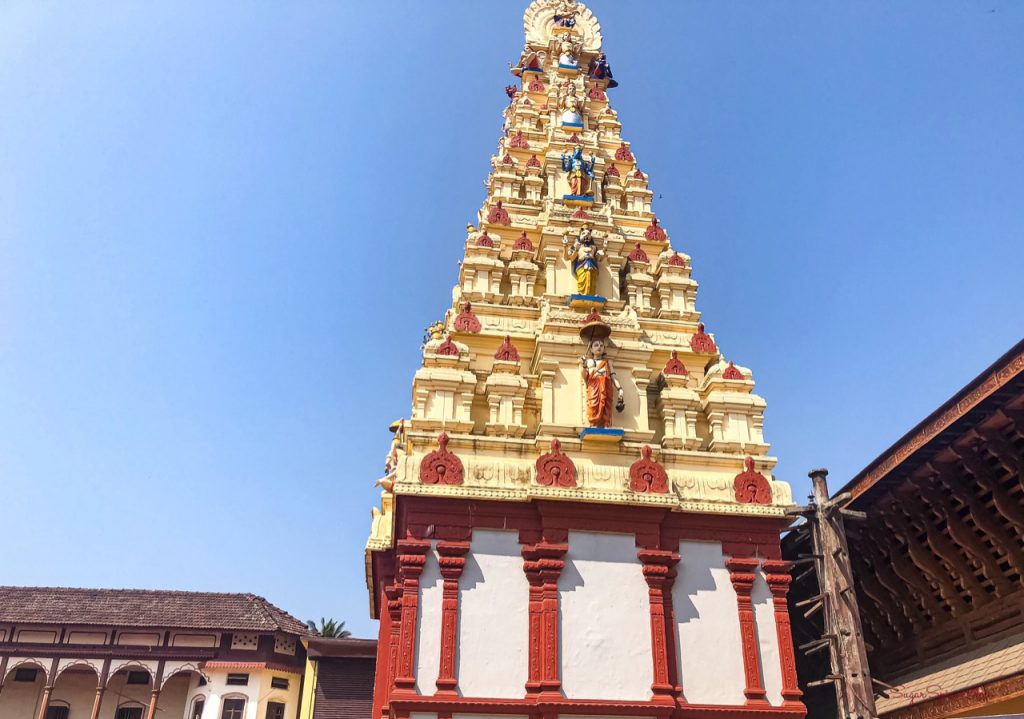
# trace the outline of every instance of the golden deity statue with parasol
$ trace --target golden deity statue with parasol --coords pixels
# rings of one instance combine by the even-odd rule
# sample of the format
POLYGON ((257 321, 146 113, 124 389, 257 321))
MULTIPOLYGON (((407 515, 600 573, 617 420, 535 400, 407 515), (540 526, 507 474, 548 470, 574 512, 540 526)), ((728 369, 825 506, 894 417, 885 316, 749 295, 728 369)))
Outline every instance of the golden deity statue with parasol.
POLYGON ((611 327, 603 322, 596 311, 591 311, 584 319, 580 331, 580 335, 587 347, 586 352, 580 359, 582 376, 586 390, 587 412, 587 422, 590 427, 606 428, 610 426, 613 403, 617 411, 622 412, 625 406, 622 386, 616 376, 611 362, 606 353, 607 342, 611 333, 611 327), (613 388, 616 396, 613 402, 613 388))

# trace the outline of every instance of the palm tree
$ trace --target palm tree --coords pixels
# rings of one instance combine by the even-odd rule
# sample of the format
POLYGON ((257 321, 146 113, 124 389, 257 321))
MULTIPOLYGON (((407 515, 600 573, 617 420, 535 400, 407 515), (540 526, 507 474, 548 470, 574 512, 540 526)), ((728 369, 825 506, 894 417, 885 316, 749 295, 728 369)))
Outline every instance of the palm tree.
POLYGON ((338 622, 332 618, 328 620, 322 617, 319 625, 313 620, 307 620, 306 625, 312 633, 325 638, 346 638, 351 636, 351 632, 344 628, 345 622, 338 622))

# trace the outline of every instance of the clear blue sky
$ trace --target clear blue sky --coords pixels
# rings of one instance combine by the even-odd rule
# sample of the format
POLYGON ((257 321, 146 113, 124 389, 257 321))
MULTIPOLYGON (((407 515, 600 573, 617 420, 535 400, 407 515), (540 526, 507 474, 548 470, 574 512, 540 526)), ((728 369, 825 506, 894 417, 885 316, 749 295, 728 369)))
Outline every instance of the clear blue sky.
MULTIPOLYGON (((442 315, 455 282, 466 222, 474 219, 500 128, 508 65, 522 47, 522 0, 497 2, 163 3, 5 3, 0 6, 0 467, 6 543, 0 583, 179 588, 259 592, 302 618, 335 615, 362 636, 376 631, 367 614, 362 552, 392 419, 408 414, 423 327, 442 315)), ((751 368, 768 406, 765 433, 780 461, 777 474, 806 494, 806 469, 825 464, 837 487, 1022 336, 1024 252, 1024 3, 992 0, 594 2, 617 79, 612 101, 655 192, 655 210, 678 248, 692 255, 705 320, 729 359, 751 368)))

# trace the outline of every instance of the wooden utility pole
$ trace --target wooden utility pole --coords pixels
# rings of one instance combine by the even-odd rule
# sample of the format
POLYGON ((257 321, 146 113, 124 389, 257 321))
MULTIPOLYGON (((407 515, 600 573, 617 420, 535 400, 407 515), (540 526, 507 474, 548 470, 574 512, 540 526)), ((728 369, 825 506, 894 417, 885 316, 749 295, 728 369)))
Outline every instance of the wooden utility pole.
POLYGON ((820 590, 818 595, 800 604, 812 604, 807 616, 821 610, 825 636, 800 647, 808 653, 829 648, 831 671, 825 678, 807 684, 811 686, 834 683, 839 719, 877 719, 873 690, 863 637, 843 518, 864 519, 865 513, 844 509, 840 506, 851 498, 849 493, 843 493, 830 500, 826 481, 827 469, 815 469, 809 473, 813 486, 812 504, 793 511, 807 519, 814 552, 805 561, 813 561, 820 590))

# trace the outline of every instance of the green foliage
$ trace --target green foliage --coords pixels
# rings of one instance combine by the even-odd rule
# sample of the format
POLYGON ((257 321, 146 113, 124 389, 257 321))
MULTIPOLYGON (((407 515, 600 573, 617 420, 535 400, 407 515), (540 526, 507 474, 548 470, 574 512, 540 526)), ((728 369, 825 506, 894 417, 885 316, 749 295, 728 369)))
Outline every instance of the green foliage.
POLYGON ((338 622, 332 618, 328 620, 322 617, 319 625, 313 620, 307 620, 306 625, 312 633, 325 638, 346 638, 351 636, 351 632, 344 628, 345 622, 338 622))

